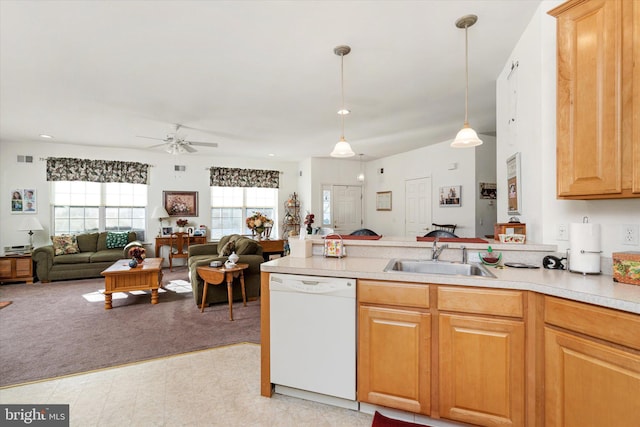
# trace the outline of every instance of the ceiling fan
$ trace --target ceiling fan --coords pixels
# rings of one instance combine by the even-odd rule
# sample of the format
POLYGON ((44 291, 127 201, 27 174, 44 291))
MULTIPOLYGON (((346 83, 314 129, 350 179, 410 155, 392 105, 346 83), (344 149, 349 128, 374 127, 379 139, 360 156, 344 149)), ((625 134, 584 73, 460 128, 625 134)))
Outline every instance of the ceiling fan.
POLYGON ((193 146, 218 147, 218 143, 200 142, 186 140, 185 136, 179 134, 179 131, 183 125, 176 124, 172 125, 171 132, 164 138, 158 138, 138 135, 138 137, 163 141, 165 143, 149 147, 150 148, 165 146, 164 150, 169 153, 174 155, 186 153, 192 153, 197 151, 193 146))

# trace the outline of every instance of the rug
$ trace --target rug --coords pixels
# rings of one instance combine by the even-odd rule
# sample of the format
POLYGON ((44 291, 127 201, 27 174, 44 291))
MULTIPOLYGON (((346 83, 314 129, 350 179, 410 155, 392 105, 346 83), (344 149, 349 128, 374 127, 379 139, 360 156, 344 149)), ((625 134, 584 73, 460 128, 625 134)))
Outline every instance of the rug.
POLYGON ((0 300, 14 302, 0 313, 0 386, 4 386, 51 378, 139 361, 242 342, 260 343, 260 301, 250 301, 245 308, 241 302, 234 302, 234 321, 228 321, 228 307, 227 302, 210 306, 201 314, 192 297, 186 266, 172 271, 164 270, 163 287, 159 292, 159 304, 150 304, 150 290, 114 294, 112 310, 104 310, 104 279, 90 279, 54 282, 45 284, 39 282, 32 285, 14 284, 0 286, 0 300))

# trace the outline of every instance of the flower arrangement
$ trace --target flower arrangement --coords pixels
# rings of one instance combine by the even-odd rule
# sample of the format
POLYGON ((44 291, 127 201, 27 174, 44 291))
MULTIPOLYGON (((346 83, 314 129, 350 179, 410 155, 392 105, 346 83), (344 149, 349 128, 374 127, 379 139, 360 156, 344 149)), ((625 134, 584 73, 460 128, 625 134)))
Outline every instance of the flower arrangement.
POLYGON ((186 219, 178 219, 176 222, 179 228, 180 227, 185 227, 188 223, 189 221, 186 219))
POLYGON ((314 218, 315 218, 314 214, 310 213, 307 210, 307 215, 306 215, 304 223, 307 227, 306 228, 308 234, 312 234, 312 225, 314 222, 314 218))
POLYGON ((146 250, 142 247, 135 246, 128 250, 128 256, 134 259, 139 263, 141 263, 146 257, 146 250))
POLYGON ((265 227, 273 225, 273 221, 264 215, 260 212, 256 212, 251 216, 246 218, 246 224, 248 228, 257 233, 260 234, 265 231, 265 227))

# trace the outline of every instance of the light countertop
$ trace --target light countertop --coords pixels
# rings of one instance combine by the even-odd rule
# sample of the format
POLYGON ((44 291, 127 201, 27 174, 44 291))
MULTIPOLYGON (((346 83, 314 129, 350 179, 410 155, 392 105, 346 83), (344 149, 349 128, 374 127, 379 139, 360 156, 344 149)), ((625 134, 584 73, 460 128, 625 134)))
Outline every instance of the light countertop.
POLYGON ((326 258, 318 255, 306 258, 300 258, 289 256, 280 258, 261 264, 261 270, 266 272, 310 275, 409 282, 525 290, 634 313, 640 314, 640 286, 616 283, 610 275, 584 275, 563 270, 525 269, 505 267, 502 269, 486 266, 497 278, 390 272, 383 271, 391 258, 372 258, 348 256, 343 258, 326 258))

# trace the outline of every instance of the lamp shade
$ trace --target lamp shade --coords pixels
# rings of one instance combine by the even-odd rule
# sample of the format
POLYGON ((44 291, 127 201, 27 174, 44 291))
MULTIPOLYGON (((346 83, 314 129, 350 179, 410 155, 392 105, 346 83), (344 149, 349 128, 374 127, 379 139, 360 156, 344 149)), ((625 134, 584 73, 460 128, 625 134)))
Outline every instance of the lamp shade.
POLYGON ((340 140, 336 145, 333 150, 330 154, 331 157, 345 158, 354 156, 355 154, 350 145, 342 136, 340 140))
POLYGON ((24 231, 43 230, 43 227, 37 218, 38 217, 32 216, 26 216, 28 217, 24 217, 18 228, 19 231, 24 231))
POLYGON ((451 144, 451 147, 458 148, 474 147, 483 144, 482 140, 479 139, 477 133, 471 128, 466 124, 457 134, 454 140, 451 144))
POLYGON ((165 218, 169 218, 170 216, 164 207, 160 206, 156 206, 153 211, 152 214, 152 218, 156 218, 160 219, 165 218))

